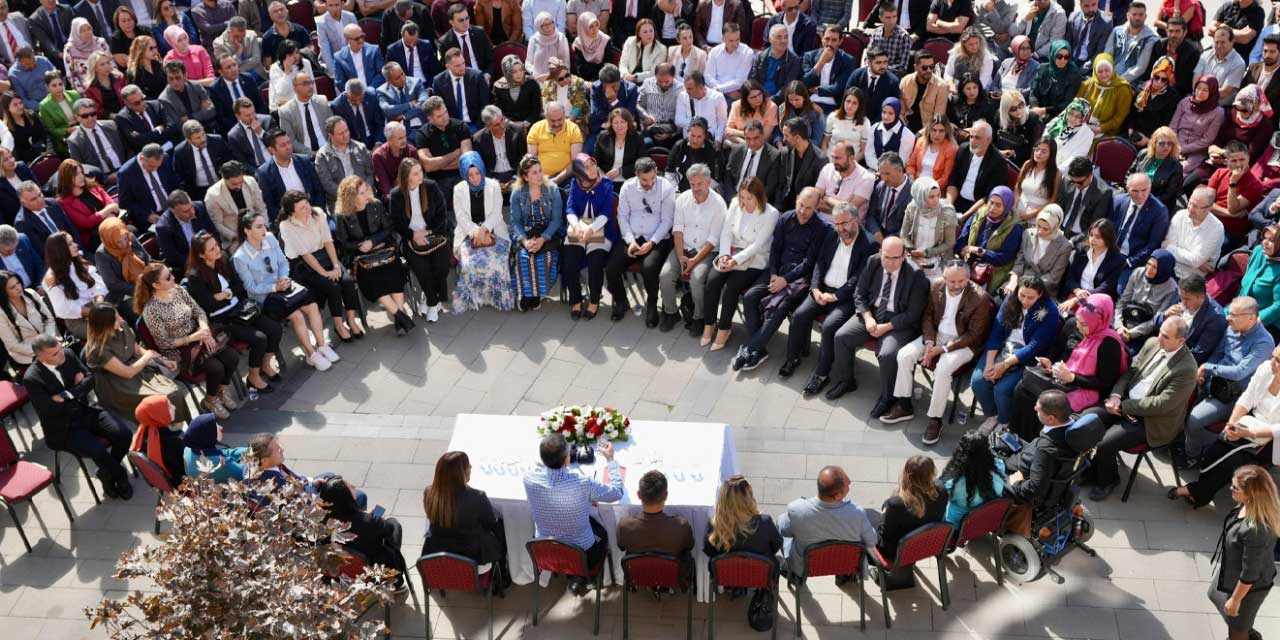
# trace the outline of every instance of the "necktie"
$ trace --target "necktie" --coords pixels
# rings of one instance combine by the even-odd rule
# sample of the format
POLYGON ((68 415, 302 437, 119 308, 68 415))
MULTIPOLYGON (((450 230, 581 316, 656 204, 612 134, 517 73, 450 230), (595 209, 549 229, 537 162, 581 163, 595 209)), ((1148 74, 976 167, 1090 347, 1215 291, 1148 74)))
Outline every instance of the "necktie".
POLYGON ((468 34, 464 33, 461 37, 462 51, 466 64, 469 68, 475 66, 472 57, 470 49, 468 45, 468 34))
POLYGON ((16 58, 16 52, 18 48, 17 41, 7 23, 0 23, 4 28, 7 45, 9 54, 7 60, 12 63, 16 58))
POLYGON ((142 119, 146 125, 148 131, 155 129, 152 122, 144 107, 144 110, 141 115, 142 119))
POLYGON ((354 107, 354 137, 362 142, 365 142, 367 138, 365 122, 360 106, 358 105, 354 107))
POLYGON ((886 219, 892 215, 893 208, 896 198, 896 193, 897 189, 894 187, 888 187, 888 191, 883 210, 881 213, 882 219, 886 219))
POLYGON ((48 214, 47 209, 41 211, 38 216, 52 234, 60 230, 59 229, 48 214))
POLYGON ((883 286, 882 287, 877 306, 879 308, 885 308, 888 304, 893 282, 893 275, 886 271, 884 274, 883 286))
POLYGON ((310 141, 310 146, 313 152, 317 152, 320 146, 319 137, 317 133, 309 104, 305 105, 301 105, 304 114, 305 124, 310 141))
POLYGON ((260 140, 248 126, 242 124, 246 137, 249 140, 254 153, 255 163, 256 165, 260 165, 265 161, 263 154, 260 140))
POLYGON ((464 110, 463 109, 463 103, 464 97, 461 78, 457 78, 455 81, 455 98, 456 112, 455 116, 459 119, 463 119, 464 110))
POLYGON ((216 181, 214 177, 214 173, 211 167, 207 153, 207 148, 194 149, 200 163, 201 167, 206 177, 206 186, 212 184, 216 181))
POLYGON ((872 76, 869 88, 869 95, 874 95, 877 83, 879 78, 876 76, 872 76))
POLYGON ((58 23, 59 22, 56 16, 56 10, 54 14, 47 13, 45 14, 47 19, 56 38, 56 42, 59 49, 61 49, 66 43, 66 38, 58 23))
POLYGON ((1083 61, 1088 59, 1088 53, 1087 48, 1088 36, 1092 21, 1090 18, 1085 21, 1085 26, 1081 33, 1080 39, 1076 44, 1077 59, 1083 61))
POLYGON ((416 48, 415 46, 412 50, 406 50, 406 58, 407 76, 414 76, 414 60, 417 55, 416 48))
POLYGON ((1079 214, 1085 192, 1085 189, 1078 189, 1073 201, 1064 228, 1067 233, 1075 233, 1072 231, 1075 227, 1077 218, 1079 214))
POLYGON ((241 91, 238 80, 236 81, 232 81, 228 83, 231 88, 233 99, 237 99, 243 96, 241 91))
POLYGON ((1136 219, 1137 207, 1136 203, 1131 203, 1125 218, 1122 223, 1118 237, 1120 244, 1125 245, 1127 254, 1128 236, 1134 221, 1136 219))
POLYGON ((748 156, 742 176, 740 180, 739 189, 742 189, 748 179, 753 176, 758 160, 759 151, 752 151, 748 150, 748 156))
POLYGON ((96 148, 99 158, 101 167, 109 173, 115 172, 111 161, 105 145, 103 141, 103 133, 96 127, 91 130, 90 136, 96 148))
POLYGON ((163 188, 158 180, 157 173, 153 171, 148 175, 147 180, 155 200, 157 214, 165 209, 165 196, 163 188))

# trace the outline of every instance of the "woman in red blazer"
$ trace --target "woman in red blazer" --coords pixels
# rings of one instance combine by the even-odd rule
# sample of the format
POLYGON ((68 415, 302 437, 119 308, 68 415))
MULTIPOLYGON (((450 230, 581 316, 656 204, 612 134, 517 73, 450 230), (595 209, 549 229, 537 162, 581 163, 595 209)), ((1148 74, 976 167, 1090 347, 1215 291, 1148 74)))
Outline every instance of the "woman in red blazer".
POLYGON ((99 240, 96 229, 106 218, 119 216, 120 211, 119 206, 108 192, 95 181, 90 181, 85 175, 79 161, 67 159, 60 164, 57 174, 57 200, 69 219, 79 232, 79 244, 90 252, 98 246, 99 240))
POLYGON ((92 75, 82 97, 92 100, 98 107, 97 115, 99 119, 110 118, 122 109, 123 103, 120 94, 125 85, 125 75, 115 69, 113 60, 109 55, 96 53, 90 56, 92 75))
POLYGON ((951 124, 944 115, 940 114, 934 116, 924 131, 917 136, 915 146, 907 165, 907 172, 914 181, 924 174, 931 176, 940 184, 946 184, 952 171, 957 153, 958 147, 953 137, 951 124))

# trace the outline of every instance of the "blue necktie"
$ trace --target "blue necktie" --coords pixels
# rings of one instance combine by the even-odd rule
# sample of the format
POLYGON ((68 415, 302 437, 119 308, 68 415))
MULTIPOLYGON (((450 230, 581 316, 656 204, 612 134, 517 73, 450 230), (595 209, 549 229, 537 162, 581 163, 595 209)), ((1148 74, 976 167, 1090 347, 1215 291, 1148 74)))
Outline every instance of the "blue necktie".
POLYGON ((460 78, 455 80, 455 96, 456 112, 455 116, 460 120, 463 119, 462 110, 463 112, 463 90, 460 78))

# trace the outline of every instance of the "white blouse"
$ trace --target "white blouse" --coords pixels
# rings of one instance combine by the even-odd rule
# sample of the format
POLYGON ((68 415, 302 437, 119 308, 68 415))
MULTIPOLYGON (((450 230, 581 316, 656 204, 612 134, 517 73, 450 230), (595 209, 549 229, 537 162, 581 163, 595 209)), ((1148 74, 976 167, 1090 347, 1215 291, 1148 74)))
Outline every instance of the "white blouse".
POLYGON ((295 97, 293 82, 296 75, 301 71, 310 74, 314 77, 310 61, 304 56, 291 72, 286 73, 278 62, 272 65, 269 74, 269 86, 268 97, 271 109, 277 108, 295 97))
MULTIPOLYGON (((509 232, 502 215, 502 199, 501 188, 498 182, 491 178, 485 178, 484 205, 485 211, 484 222, 478 226, 471 217, 471 198, 467 181, 457 183, 452 191, 453 206, 456 216, 456 232, 454 238, 455 251, 459 250, 463 242, 472 236, 481 225, 501 239, 509 241, 509 232)), ((417 215, 421 218, 420 210, 417 215)))
MULTIPOLYGON (((1272 395, 1268 389, 1274 378, 1270 362, 1261 365, 1252 376, 1246 389, 1235 404, 1249 410, 1251 419, 1247 418, 1241 421, 1249 426, 1263 426, 1271 430, 1273 439, 1280 436, 1280 396, 1272 395)), ((1280 446, 1273 446, 1272 457, 1273 464, 1280 464, 1280 446)))
POLYGON ((1091 249, 1087 255, 1087 261, 1081 276, 1081 287, 1092 290, 1098 286, 1095 280, 1096 276, 1101 265, 1107 255, 1108 251, 1104 251, 1095 258, 1091 249))
POLYGON ((1042 186, 1046 171, 1032 169, 1021 183, 1021 196, 1016 211, 1022 213, 1042 207, 1048 203, 1049 199, 1043 195, 1042 186))
POLYGON ((53 309, 53 313, 59 318, 66 320, 77 320, 82 319, 82 308, 93 301, 95 297, 108 295, 109 291, 94 266, 88 264, 87 268, 91 281, 88 287, 72 269, 71 277, 77 281, 78 298, 68 298, 63 287, 57 285, 46 287, 53 309))
POLYGON ((740 208, 736 196, 731 202, 720 234, 719 255, 734 257, 736 264, 734 270, 763 269, 768 264, 773 232, 780 215, 776 208, 768 204, 763 213, 747 213, 740 208))

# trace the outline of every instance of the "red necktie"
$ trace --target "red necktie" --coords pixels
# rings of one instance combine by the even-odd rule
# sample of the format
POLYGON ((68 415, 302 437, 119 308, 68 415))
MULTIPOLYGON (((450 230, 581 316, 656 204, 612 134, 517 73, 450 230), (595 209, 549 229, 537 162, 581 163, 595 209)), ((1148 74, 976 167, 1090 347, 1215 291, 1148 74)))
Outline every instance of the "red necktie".
POLYGON ((470 50, 468 44, 468 34, 463 34, 461 38, 462 44, 462 52, 467 66, 470 67, 474 66, 470 50))
POLYGON ((18 49, 18 44, 14 36, 7 23, 1 23, 4 27, 5 35, 9 49, 10 56, 12 60, 16 60, 16 53, 18 49))

